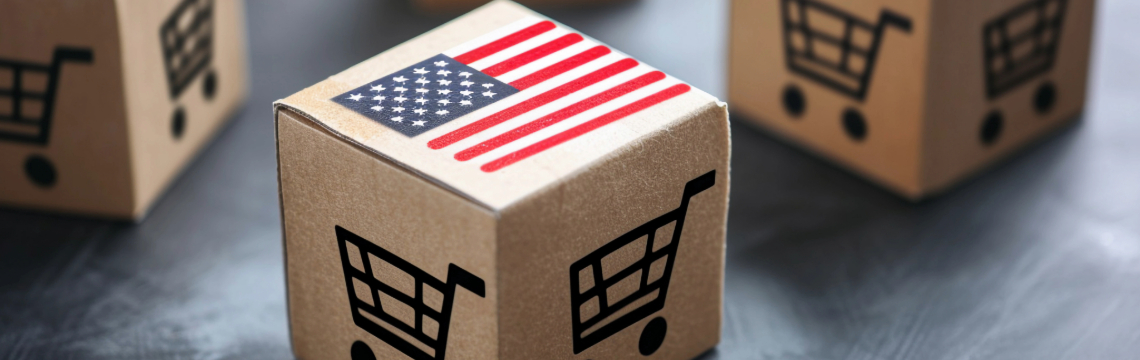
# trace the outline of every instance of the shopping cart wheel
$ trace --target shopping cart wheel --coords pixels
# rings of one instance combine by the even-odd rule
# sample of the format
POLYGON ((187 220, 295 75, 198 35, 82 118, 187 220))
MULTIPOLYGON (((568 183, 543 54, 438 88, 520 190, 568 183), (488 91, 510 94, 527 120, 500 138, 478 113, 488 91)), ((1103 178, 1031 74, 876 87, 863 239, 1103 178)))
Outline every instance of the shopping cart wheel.
POLYGON ((213 69, 209 69, 205 75, 203 85, 203 94, 204 98, 208 100, 212 100, 216 92, 217 88, 217 77, 216 73, 213 69))
POLYGON ((186 123, 186 115, 184 110, 180 105, 174 112, 172 116, 171 123, 171 133, 173 138, 177 140, 181 138, 185 129, 186 123))
POLYGON ((791 116, 797 118, 802 115, 806 107, 806 99, 801 89, 793 84, 789 84, 785 89, 783 95, 783 103, 786 110, 791 116))
POLYGON ((1039 113, 1044 114, 1050 111, 1054 105, 1056 98, 1056 86, 1051 82, 1046 82, 1040 86, 1037 91, 1034 100, 1034 107, 1039 113))
POLYGON ((648 322, 640 335, 639 346, 639 350, 642 355, 647 356, 652 354, 659 349, 663 342, 667 331, 667 323, 665 319, 661 317, 656 317, 648 322))
POLYGON ((351 360, 376 360, 375 355, 371 349, 368 345, 361 341, 355 341, 351 347, 350 352, 351 360))
POLYGON ((868 129, 863 115, 854 109, 847 109, 842 116, 842 125, 848 135, 854 140, 861 141, 866 137, 868 129))
POLYGON ((1004 119, 1000 111, 995 110, 989 113, 985 118, 980 129, 980 139, 983 145, 991 145, 997 141, 1002 131, 1004 119))
POLYGON ((55 168, 51 161, 44 157, 39 155, 30 155, 25 162, 24 168, 27 176, 34 184, 45 188, 50 187, 56 183, 57 179, 57 173, 55 168))

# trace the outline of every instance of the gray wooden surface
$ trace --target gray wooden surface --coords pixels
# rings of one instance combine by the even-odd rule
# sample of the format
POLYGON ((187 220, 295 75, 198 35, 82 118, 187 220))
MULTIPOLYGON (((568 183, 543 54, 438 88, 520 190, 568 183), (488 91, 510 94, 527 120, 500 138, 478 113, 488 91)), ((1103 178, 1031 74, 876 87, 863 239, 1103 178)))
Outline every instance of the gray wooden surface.
MULTIPOLYGON (((1133 35, 1140 30, 1140 3, 1129 0, 1103 0, 1100 5, 1089 105, 1082 122, 943 196, 917 205, 907 203, 853 176, 742 124, 733 125, 733 172, 723 343, 703 359, 1140 359, 1140 136, 1140 41, 1133 35)), ((0 209, 0 359, 290 359, 288 336, 270 103, 444 22, 448 18, 416 16, 403 1, 258 1, 248 3, 253 90, 249 105, 171 188, 143 224, 136 225, 0 209)), ((723 96, 725 1, 648 0, 600 8, 548 11, 551 16, 716 95, 723 96)))

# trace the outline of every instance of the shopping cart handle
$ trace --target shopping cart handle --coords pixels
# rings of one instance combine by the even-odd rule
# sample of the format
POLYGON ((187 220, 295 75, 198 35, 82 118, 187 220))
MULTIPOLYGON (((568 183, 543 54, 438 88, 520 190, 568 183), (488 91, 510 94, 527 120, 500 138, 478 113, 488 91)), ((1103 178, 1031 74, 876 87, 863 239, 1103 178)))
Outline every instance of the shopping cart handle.
POLYGON ((93 60, 93 55, 92 51, 88 49, 64 47, 57 47, 54 52, 54 61, 66 60, 78 62, 91 63, 93 60))
POLYGON ((882 10, 879 21, 881 25, 892 24, 904 31, 909 33, 912 29, 912 23, 910 18, 888 10, 882 10))
POLYGON ((473 293, 481 297, 485 297, 485 284, 482 279, 461 268, 454 264, 449 264, 448 276, 447 283, 450 285, 456 285, 464 287, 473 293))
POLYGON ((691 180, 686 184, 683 195, 686 199, 710 188, 715 185, 716 169, 711 171, 692 180, 691 180))

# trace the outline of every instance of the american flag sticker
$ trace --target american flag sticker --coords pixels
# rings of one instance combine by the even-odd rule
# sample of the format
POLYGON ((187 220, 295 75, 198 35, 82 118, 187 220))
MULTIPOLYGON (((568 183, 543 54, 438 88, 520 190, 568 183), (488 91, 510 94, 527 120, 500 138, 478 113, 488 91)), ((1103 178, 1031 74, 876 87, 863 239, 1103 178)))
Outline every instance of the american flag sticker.
POLYGON ((409 137, 416 137, 455 120, 460 124, 427 135, 424 146, 437 151, 446 151, 458 162, 476 161, 484 172, 494 172, 689 91, 690 87, 678 80, 551 21, 535 17, 530 17, 503 27, 423 61, 339 95, 331 100, 409 137))

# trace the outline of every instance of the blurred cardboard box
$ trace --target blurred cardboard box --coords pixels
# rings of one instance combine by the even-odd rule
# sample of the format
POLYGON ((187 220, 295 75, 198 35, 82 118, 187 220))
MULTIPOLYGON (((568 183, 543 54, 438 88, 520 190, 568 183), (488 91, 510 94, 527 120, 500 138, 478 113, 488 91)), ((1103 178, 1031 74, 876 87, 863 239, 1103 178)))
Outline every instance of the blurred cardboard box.
POLYGON ((567 359, 630 358, 650 354, 659 359, 691 359, 719 342, 722 297, 729 166, 729 137, 726 106, 709 95, 514 3, 495 2, 364 62, 275 104, 292 344, 298 359, 567 359))
POLYGON ((913 199, 938 192, 1079 116, 1084 104, 1094 0, 977 0, 955 1, 873 0, 784 0, 762 1, 734 0, 731 8, 730 102, 749 120, 805 146, 913 199))
MULTIPOLYGON (((422 11, 433 13, 459 12, 470 10, 490 2, 490 0, 411 0, 416 8, 422 11)), ((627 2, 633 0, 522 0, 518 2, 527 6, 544 7, 559 7, 586 6, 595 6, 610 3, 627 2)))
POLYGON ((13 206, 124 219, 140 219, 175 176, 244 100, 247 88, 243 9, 240 1, 184 0, 140 1, 75 1, 67 0, 19 1, 1 0, 0 10, 0 203, 13 206))

